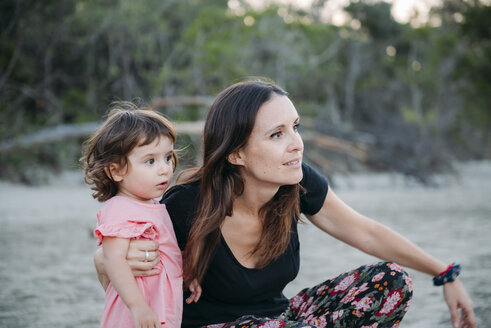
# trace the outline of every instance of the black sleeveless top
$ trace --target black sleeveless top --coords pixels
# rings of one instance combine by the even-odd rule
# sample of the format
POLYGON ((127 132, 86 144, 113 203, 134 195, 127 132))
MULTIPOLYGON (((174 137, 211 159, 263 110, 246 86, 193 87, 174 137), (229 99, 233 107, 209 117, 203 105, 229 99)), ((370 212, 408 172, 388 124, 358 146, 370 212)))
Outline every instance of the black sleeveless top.
MULTIPOLYGON (((222 237, 210 262, 209 267, 203 279, 202 284, 203 294, 197 303, 188 304, 184 302, 182 327, 197 327, 217 323, 230 322, 243 315, 250 314, 262 317, 270 317, 280 315, 288 305, 288 300, 283 294, 284 287, 297 276, 300 264, 299 253, 299 242, 297 232, 297 225, 295 221, 292 225, 292 235, 286 251, 275 260, 262 269, 252 269, 242 266, 237 260, 222 237)), ((185 247, 199 197, 200 183, 179 185, 172 188, 162 198, 161 203, 165 203, 171 218, 179 245, 181 249, 185 247)), ((323 205, 328 189, 327 180, 306 164, 302 164, 303 176, 301 184, 307 191, 300 196, 300 204, 301 212, 308 215, 316 214, 323 205)), ((184 300, 189 294, 185 293, 184 300)))

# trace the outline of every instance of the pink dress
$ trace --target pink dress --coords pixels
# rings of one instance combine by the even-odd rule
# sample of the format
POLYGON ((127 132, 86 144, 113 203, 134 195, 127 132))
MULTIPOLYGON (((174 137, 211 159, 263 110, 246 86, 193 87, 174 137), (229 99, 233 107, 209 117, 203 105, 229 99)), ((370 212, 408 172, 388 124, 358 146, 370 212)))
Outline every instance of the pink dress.
MULTIPOLYGON (((98 223, 94 232, 99 241, 99 246, 104 236, 123 238, 148 239, 159 241, 160 261, 157 266, 161 271, 159 275, 144 277, 136 277, 136 282, 148 304, 159 317, 160 321, 167 327, 175 328, 181 326, 183 297, 182 284, 182 261, 181 252, 178 246, 171 220, 165 206, 159 203, 151 204, 142 203, 124 196, 115 196, 106 202, 97 214, 98 223)), ((101 321, 101 327, 134 327, 130 311, 110 283, 106 291, 105 303, 101 321)))

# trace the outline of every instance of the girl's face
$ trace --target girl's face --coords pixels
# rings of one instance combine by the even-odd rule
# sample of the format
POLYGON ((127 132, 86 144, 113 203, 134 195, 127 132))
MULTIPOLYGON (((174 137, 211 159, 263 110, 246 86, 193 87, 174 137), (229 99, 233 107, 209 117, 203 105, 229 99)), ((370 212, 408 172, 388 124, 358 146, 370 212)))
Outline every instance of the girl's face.
POLYGON ((173 172, 173 165, 172 161, 173 149, 173 141, 168 137, 163 135, 156 139, 151 143, 147 145, 135 147, 127 156, 127 166, 121 170, 116 169, 113 173, 113 177, 118 184, 118 195, 126 196, 141 201, 149 202, 152 199, 160 198, 172 180, 173 172))
POLYGON ((242 166, 242 174, 246 184, 253 182, 271 185, 276 188, 283 185, 292 185, 300 182, 303 176, 301 167, 303 152, 303 141, 298 131, 299 117, 295 107, 287 96, 274 94, 271 99, 262 105, 259 109, 253 129, 246 145, 239 151, 229 156, 229 160, 234 164, 242 166))

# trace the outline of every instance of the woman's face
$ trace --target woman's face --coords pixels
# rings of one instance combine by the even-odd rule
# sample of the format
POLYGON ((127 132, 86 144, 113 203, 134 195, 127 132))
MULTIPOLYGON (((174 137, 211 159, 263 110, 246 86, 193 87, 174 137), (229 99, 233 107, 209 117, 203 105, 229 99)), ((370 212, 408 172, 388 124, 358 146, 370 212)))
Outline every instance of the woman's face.
POLYGON ((274 94, 271 99, 262 105, 257 114, 255 123, 251 134, 245 146, 235 154, 236 164, 242 166, 242 174, 246 183, 257 182, 270 184, 276 187, 295 184, 300 182, 303 175, 301 167, 303 152, 303 142, 298 132, 299 118, 298 114, 294 106, 288 97, 280 95, 274 94))

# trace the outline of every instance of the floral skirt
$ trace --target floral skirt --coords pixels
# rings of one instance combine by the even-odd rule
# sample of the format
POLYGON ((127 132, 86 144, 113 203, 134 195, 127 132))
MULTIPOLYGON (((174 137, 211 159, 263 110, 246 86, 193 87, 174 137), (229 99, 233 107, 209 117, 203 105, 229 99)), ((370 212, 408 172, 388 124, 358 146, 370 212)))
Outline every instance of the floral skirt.
POLYGON ((292 327, 363 327, 368 328, 397 327, 410 306, 413 288, 412 281, 406 272, 397 264, 390 262, 380 262, 374 264, 363 266, 351 271, 339 275, 311 288, 304 289, 290 300, 288 308, 280 316, 272 318, 261 318, 250 315, 243 316, 232 322, 205 326, 211 328, 219 328, 292 327))

